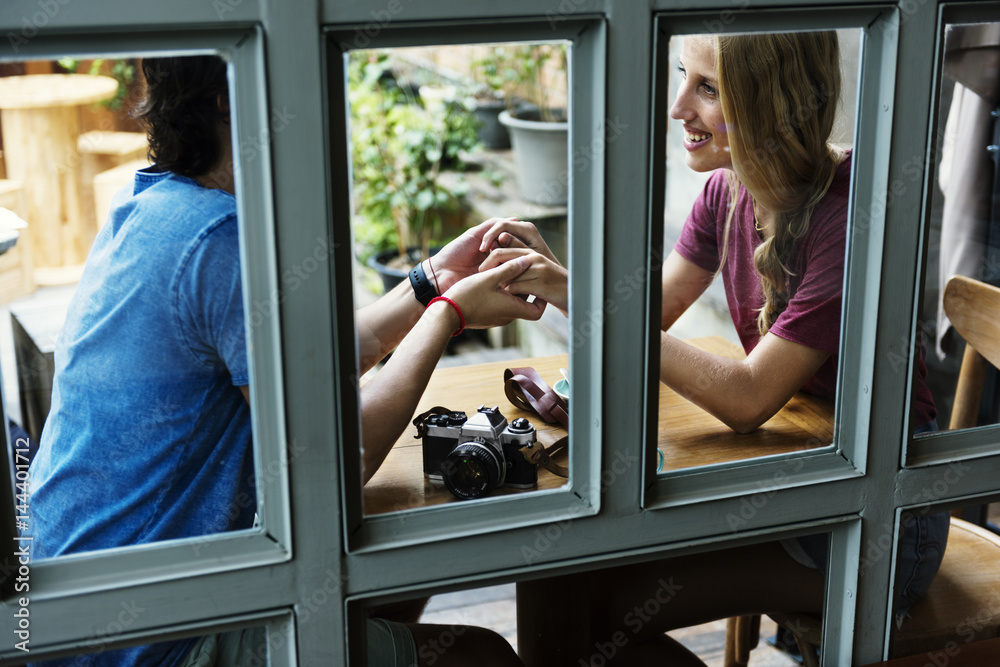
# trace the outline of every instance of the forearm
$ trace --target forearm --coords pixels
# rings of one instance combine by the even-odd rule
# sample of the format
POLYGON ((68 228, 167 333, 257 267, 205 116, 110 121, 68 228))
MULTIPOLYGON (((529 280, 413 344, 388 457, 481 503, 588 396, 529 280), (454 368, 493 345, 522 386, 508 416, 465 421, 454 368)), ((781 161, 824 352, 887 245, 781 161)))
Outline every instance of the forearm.
POLYGON ((361 374, 367 372, 399 344, 421 316, 424 306, 413 296, 413 290, 408 280, 404 280, 402 283, 370 305, 358 310, 357 317, 361 374))
POLYGON ((711 414, 737 432, 746 433, 753 431, 777 412, 795 391, 774 391, 769 377, 759 371, 749 359, 738 360, 720 356, 701 350, 661 331, 660 380, 683 397, 711 414))
POLYGON ((448 303, 438 302, 431 305, 398 346, 390 359, 371 380, 361 388, 361 398, 364 481, 368 481, 375 473, 401 433, 405 431, 435 367, 444 351, 451 336, 459 326, 458 316, 448 303))

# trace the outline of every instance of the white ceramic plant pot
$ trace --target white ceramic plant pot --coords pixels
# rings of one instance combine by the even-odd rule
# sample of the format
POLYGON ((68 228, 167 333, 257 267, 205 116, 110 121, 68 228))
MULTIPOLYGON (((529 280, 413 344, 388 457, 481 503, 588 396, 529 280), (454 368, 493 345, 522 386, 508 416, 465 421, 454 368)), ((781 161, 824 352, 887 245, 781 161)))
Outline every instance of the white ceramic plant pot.
POLYGON ((550 122, 530 119, 540 115, 535 111, 518 111, 516 117, 505 111, 500 114, 499 121, 507 128, 510 135, 519 190, 524 200, 548 206, 562 206, 568 202, 569 178, 567 150, 568 122, 550 122))

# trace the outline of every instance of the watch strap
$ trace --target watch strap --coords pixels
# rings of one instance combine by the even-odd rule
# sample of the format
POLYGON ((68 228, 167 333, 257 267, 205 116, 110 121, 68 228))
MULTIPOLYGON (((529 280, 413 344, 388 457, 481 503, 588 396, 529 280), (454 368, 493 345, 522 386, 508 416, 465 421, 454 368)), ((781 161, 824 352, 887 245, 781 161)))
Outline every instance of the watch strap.
POLYGON ((426 308, 432 299, 438 296, 437 292, 433 284, 427 277, 423 267, 422 262, 420 262, 409 271, 409 279, 416 299, 426 308))

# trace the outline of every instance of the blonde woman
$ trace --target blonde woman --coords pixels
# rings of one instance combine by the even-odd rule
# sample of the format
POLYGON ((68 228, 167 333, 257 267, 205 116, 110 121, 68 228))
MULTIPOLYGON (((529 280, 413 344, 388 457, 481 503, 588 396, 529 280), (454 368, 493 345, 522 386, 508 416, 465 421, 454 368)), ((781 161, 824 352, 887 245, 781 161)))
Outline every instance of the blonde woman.
MULTIPOLYGON (((851 153, 829 144, 840 91, 839 49, 835 32, 689 37, 684 40, 680 70, 683 80, 669 116, 683 125, 687 166, 698 172, 713 171, 662 271, 661 381, 739 432, 752 432, 776 413, 799 390, 831 398, 835 396, 851 162, 851 153), (747 355, 735 361, 701 351, 674 337, 667 331, 718 275, 722 278, 732 319, 747 355)), ((567 577, 530 588, 542 597, 573 586, 590 592, 591 610, 588 631, 573 630, 569 643, 556 642, 540 624, 536 635, 519 638, 519 649, 527 665, 588 665, 596 654, 609 665, 702 665, 699 659, 663 634, 667 630, 740 614, 785 611, 821 612, 828 546, 826 534, 567 577), (675 587, 670 601, 630 630, 622 621, 652 598, 665 579, 675 587), (595 653, 595 646, 615 645, 614 657, 595 653)), ((532 256, 532 266, 507 288, 520 294, 530 293, 566 310, 565 273, 530 223, 503 221, 484 235, 483 248, 493 250, 483 269, 522 255, 532 256)), ((895 609, 901 615, 924 594, 938 568, 947 537, 948 515, 923 515, 904 528, 895 609)), ((934 402, 924 382, 926 371, 921 359, 914 410, 917 430, 936 429, 934 402)))

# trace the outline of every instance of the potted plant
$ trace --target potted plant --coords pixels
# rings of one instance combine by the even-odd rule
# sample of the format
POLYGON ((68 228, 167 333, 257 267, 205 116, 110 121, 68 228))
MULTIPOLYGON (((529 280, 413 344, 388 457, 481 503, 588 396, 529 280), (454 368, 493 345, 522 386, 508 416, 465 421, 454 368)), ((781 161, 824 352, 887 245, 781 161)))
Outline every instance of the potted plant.
POLYGON ((413 264, 429 256, 433 249, 464 229, 463 198, 468 186, 459 172, 463 166, 460 154, 476 146, 476 124, 471 115, 457 102, 446 102, 426 108, 392 75, 392 62, 384 52, 352 53, 349 67, 353 184, 357 220, 355 234, 359 247, 359 258, 381 273, 386 290, 404 277, 413 264))
POLYGON ((485 148, 495 150, 509 149, 511 145, 508 130, 498 121, 499 114, 514 105, 515 91, 520 81, 520 72, 511 65, 511 45, 498 45, 489 48, 485 56, 472 62, 472 75, 476 83, 469 100, 469 105, 480 124, 478 137, 485 148))
POLYGON ((493 55, 498 58, 497 67, 504 81, 509 82, 505 90, 508 108, 499 114, 498 121, 507 128, 510 135, 519 187, 522 196, 528 201, 553 206, 565 205, 567 201, 569 176, 567 154, 568 123, 565 107, 553 103, 553 88, 557 87, 560 79, 566 81, 567 65, 566 45, 558 42, 495 47, 493 55), (523 99, 526 103, 514 104, 517 98, 523 99))

